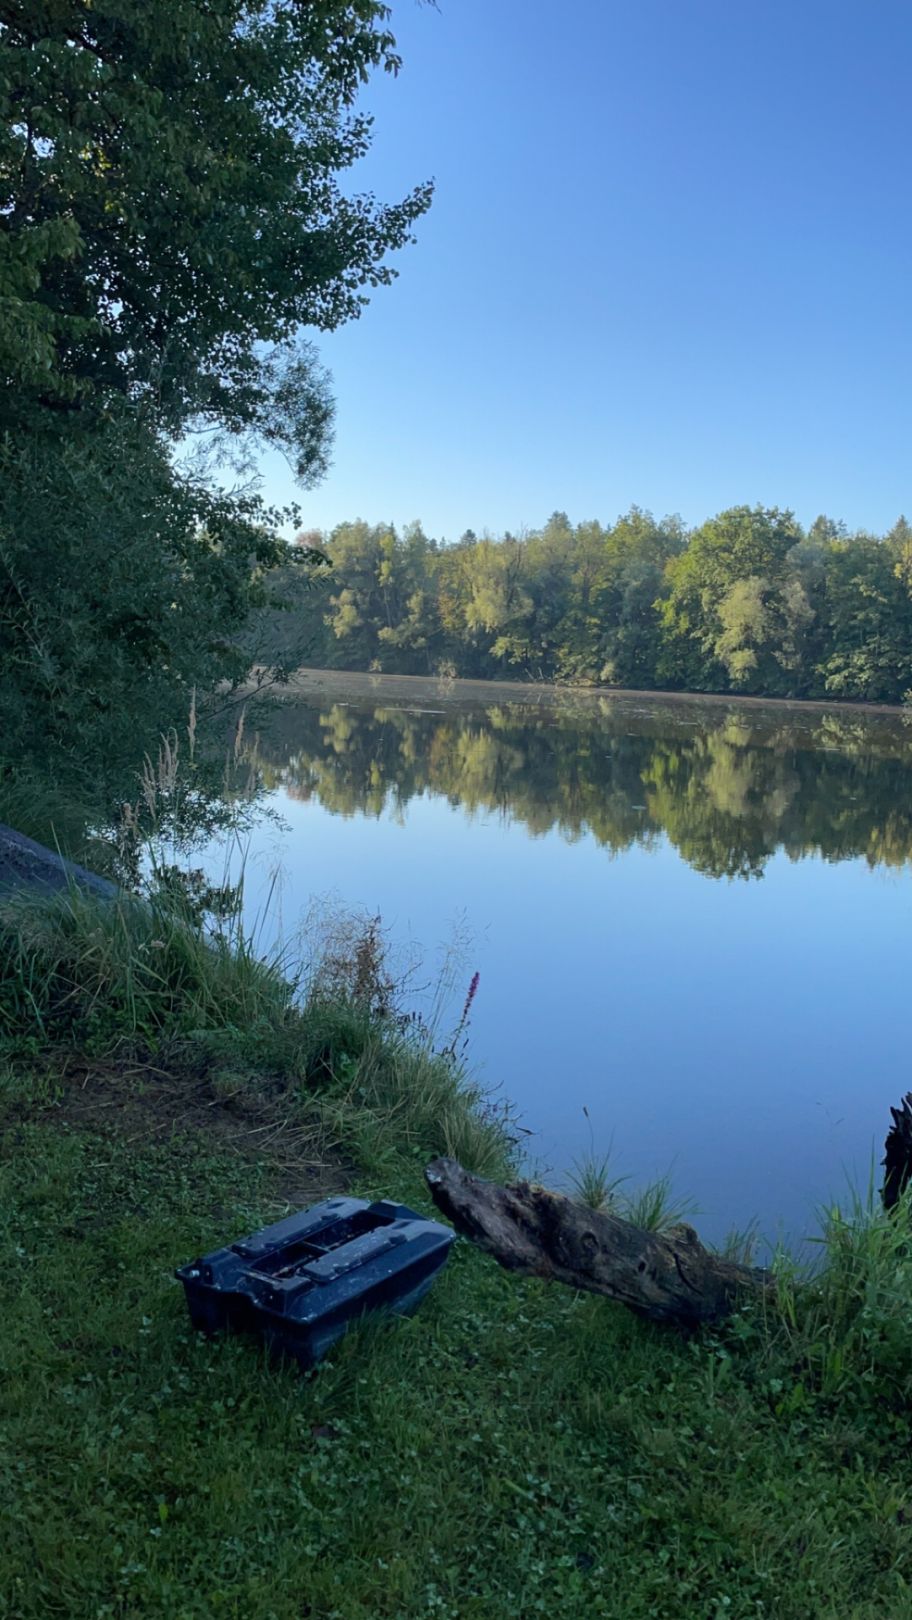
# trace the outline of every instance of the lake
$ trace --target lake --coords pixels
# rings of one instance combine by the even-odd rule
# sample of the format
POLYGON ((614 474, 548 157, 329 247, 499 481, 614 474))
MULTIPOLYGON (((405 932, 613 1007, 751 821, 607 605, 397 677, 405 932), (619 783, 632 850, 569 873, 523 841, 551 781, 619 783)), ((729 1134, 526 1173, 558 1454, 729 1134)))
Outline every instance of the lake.
POLYGON ((908 1005, 912 930, 912 729, 900 714, 656 697, 561 693, 543 689, 307 672, 258 741, 259 763, 284 826, 261 823, 253 832, 247 872, 248 916, 258 914, 278 868, 279 924, 288 936, 315 894, 379 915, 402 961, 421 953, 428 967, 414 982, 419 1001, 449 941, 462 947, 446 1014, 454 1024, 471 974, 481 973, 470 1025, 469 1061, 484 1083, 517 1108, 530 1163, 559 1186, 580 1157, 607 1152, 632 1185, 670 1171, 675 1191, 696 1201, 695 1225, 712 1241, 756 1218, 763 1238, 797 1243, 816 1230, 819 1206, 847 1194, 847 1177, 866 1187, 895 1103, 910 1084, 908 1005))

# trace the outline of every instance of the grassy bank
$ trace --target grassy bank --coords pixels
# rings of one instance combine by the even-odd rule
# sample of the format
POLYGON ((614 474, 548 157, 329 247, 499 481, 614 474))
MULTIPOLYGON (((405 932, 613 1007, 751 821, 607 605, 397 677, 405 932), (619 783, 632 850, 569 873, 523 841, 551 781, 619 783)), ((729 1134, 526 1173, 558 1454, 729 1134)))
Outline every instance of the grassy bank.
POLYGON ((724 1331, 688 1339, 644 1325, 608 1302, 509 1277, 464 1243, 415 1319, 354 1332, 313 1376, 270 1364, 250 1342, 204 1340, 189 1333, 173 1265, 293 1206, 341 1187, 427 1204, 420 1170, 432 1154, 449 1150, 485 1174, 503 1173, 510 1157, 509 1126, 488 1111, 452 1059, 403 1014, 370 931, 295 984, 286 965, 263 966, 236 936, 214 945, 171 910, 145 906, 101 907, 72 895, 53 906, 7 902, 0 917, 0 1031, 2 1035, 2 1492, 0 1613, 23 1620, 41 1616, 253 1620, 529 1620, 536 1615, 860 1620, 912 1615, 911 1265, 902 1225, 871 1213, 831 1225, 827 1265, 813 1287, 783 1281, 776 1309, 746 1308, 724 1331))

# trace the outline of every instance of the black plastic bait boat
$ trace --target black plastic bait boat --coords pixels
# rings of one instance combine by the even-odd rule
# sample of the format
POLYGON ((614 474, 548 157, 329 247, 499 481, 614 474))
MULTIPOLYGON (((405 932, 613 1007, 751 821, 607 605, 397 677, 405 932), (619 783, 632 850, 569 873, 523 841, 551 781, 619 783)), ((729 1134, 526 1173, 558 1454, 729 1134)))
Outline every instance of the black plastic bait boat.
POLYGON ((318 1204, 178 1269, 192 1325, 210 1334, 223 1330, 257 1333, 271 1348, 294 1357, 303 1366, 312 1366, 349 1327, 367 1312, 379 1310, 405 1315, 415 1309, 445 1262, 455 1235, 450 1228, 422 1217, 406 1206, 387 1201, 371 1203, 341 1196, 318 1204))

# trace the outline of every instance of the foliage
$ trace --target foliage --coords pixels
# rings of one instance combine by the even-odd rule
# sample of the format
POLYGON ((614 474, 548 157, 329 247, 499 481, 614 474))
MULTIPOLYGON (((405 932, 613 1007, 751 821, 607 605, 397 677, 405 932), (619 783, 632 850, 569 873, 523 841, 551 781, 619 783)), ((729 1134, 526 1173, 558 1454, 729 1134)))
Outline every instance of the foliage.
POLYGON ((329 330, 358 315, 370 291, 392 278, 388 255, 405 244, 431 197, 426 185, 390 206, 344 189, 340 179, 370 145, 370 120, 355 108, 356 90, 371 71, 399 68, 387 8, 376 0, 205 0, 7 1, 0 5, 0 176, 0 769, 28 754, 58 776, 87 743, 112 760, 141 726, 146 737, 179 722, 195 686, 203 719, 209 693, 244 674, 251 660, 243 631, 253 607, 263 604, 262 575, 298 558, 277 536, 278 519, 248 487, 226 496, 214 475, 224 460, 243 468, 257 444, 281 448, 304 486, 325 471, 331 440, 332 400, 305 329, 329 330), (209 453, 175 457, 196 443, 209 453))
MULTIPOLYGON (((722 513, 688 534, 677 517, 657 521, 636 507, 609 528, 592 521, 572 526, 565 513, 555 512, 539 532, 496 540, 467 532, 455 545, 434 541, 415 523, 400 535, 388 525, 345 523, 321 539, 322 555, 332 564, 323 587, 294 610, 307 662, 325 667, 419 674, 447 671, 453 675, 797 697, 901 702, 912 686, 912 539, 904 518, 882 539, 846 533, 843 526, 819 517, 806 534, 789 511, 740 506, 722 513)), ((264 645, 287 652, 288 630, 274 613, 260 619, 264 645)))
POLYGON ((623 1205, 623 1212, 626 1218, 641 1228, 661 1232, 672 1228, 690 1218, 697 1210, 692 1200, 685 1198, 676 1198, 673 1192, 670 1172, 660 1176, 626 1198, 623 1205))
POLYGON ((912 1312, 909 1305, 912 1282, 912 1247, 909 1231, 912 1202, 908 1188, 891 1214, 885 1214, 872 1179, 865 1197, 853 1191, 847 1210, 835 1204, 823 1211, 823 1244, 825 1263, 816 1277, 793 1278, 785 1266, 781 1323, 782 1340, 807 1363, 809 1382, 836 1400, 848 1390, 854 1403, 876 1407, 886 1419, 904 1406, 912 1374, 912 1312))
POLYGON ((74 776, 82 756, 91 755, 91 769, 138 766, 137 727, 145 737, 189 713, 195 689, 209 693, 221 682, 239 682, 248 667, 241 634, 252 606, 264 599, 260 579, 286 550, 262 526, 256 500, 218 495, 194 482, 176 477, 167 452, 138 419, 122 415, 103 424, 0 439, 0 609, 3 679, 0 688, 0 760, 74 776))
POLYGON ((376 0, 328 0, 307 7, 288 0, 103 0, 91 6, 10 1, 0 11, 2 167, 8 191, 2 219, 4 324, 0 370, 18 390, 15 406, 33 411, 120 398, 152 403, 157 419, 173 434, 199 418, 233 433, 253 429, 302 456, 305 474, 313 464, 309 417, 297 422, 301 376, 275 365, 301 366, 293 341, 302 326, 329 329, 360 313, 365 289, 390 280, 387 252, 404 244, 430 197, 425 186, 391 207, 344 194, 337 179, 368 149, 371 120, 352 106, 361 81, 375 68, 395 72, 399 65, 385 7, 376 0))

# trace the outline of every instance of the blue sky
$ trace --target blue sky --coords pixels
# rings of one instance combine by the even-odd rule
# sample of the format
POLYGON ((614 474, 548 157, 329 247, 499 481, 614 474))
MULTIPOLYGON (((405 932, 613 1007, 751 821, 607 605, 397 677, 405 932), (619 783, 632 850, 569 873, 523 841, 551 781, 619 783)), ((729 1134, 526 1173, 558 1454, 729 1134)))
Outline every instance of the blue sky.
MULTIPOLYGON (((323 528, 357 516, 400 523, 419 517, 434 536, 537 527, 555 509, 608 521, 633 503, 692 522, 740 502, 788 505, 806 522, 822 511, 879 532, 912 506, 909 478, 912 242, 908 78, 912 54, 911 0, 656 0, 440 0, 439 11, 404 0, 392 12, 405 67, 398 80, 376 80, 364 98, 376 115, 375 148, 356 173, 357 187, 391 200, 431 175, 437 195, 392 289, 379 290, 361 320, 316 341, 334 379, 338 416, 334 466, 325 483, 302 497, 304 523, 323 528)), ((263 462, 266 497, 283 501, 295 492, 284 463, 272 456, 263 462)))

